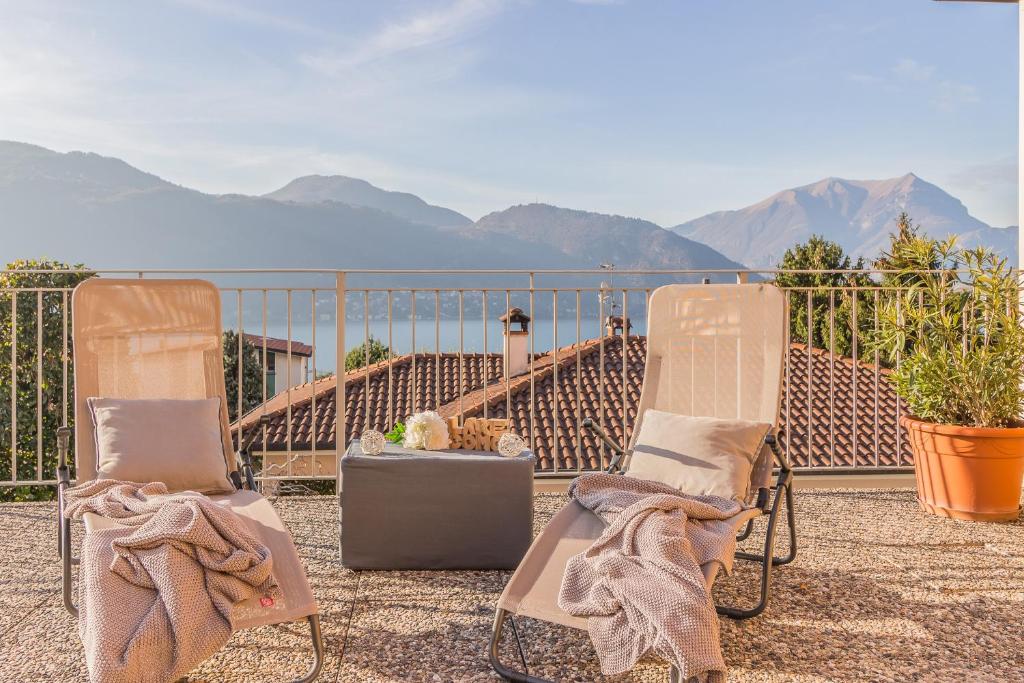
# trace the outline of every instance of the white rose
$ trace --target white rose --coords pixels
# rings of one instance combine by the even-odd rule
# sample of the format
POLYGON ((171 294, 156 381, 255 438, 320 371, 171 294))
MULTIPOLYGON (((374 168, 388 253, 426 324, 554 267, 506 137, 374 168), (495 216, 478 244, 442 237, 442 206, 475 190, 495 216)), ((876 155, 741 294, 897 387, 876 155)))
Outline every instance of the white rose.
POLYGON ((426 450, 439 450, 448 448, 450 443, 447 424, 436 411, 427 411, 410 416, 405 425, 405 433, 403 445, 408 448, 426 450))

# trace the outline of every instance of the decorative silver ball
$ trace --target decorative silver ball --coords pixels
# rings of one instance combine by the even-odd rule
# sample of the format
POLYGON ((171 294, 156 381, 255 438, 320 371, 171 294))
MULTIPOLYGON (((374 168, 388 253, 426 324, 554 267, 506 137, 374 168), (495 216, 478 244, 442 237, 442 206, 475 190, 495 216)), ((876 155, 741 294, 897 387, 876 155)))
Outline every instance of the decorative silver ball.
POLYGON ((510 432, 506 432, 499 438, 498 445, 498 451, 502 457, 518 457, 523 451, 527 450, 527 445, 524 439, 515 433, 510 432))
POLYGON ((365 430, 360 437, 360 447, 364 455, 378 455, 383 452, 386 444, 385 436, 380 432, 376 430, 365 430))

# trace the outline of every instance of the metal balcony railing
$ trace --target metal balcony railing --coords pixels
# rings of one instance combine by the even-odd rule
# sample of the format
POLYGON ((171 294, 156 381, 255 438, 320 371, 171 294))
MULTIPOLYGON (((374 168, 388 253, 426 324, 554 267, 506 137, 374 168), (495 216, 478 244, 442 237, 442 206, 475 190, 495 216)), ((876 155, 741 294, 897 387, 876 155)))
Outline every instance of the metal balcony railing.
MULTIPOLYGON (((538 476, 566 475, 603 466, 609 456, 603 445, 579 428, 583 415, 590 415, 624 445, 629 440, 643 376, 647 300, 655 287, 672 282, 744 282, 776 279, 789 283, 792 345, 786 360, 786 384, 782 407, 782 441, 792 463, 807 470, 854 471, 907 468, 913 461, 898 422, 903 409, 889 385, 884 360, 864 351, 863 336, 878 325, 879 301, 893 291, 878 271, 744 271, 622 270, 605 268, 590 270, 539 271, 431 270, 277 270, 91 271, 96 277, 199 277, 213 280, 223 292, 225 330, 239 333, 227 350, 232 416, 243 416, 243 430, 258 429, 255 452, 263 482, 334 480, 339 456, 364 428, 387 430, 413 411, 436 409, 446 416, 508 417, 512 429, 526 437, 538 456, 538 476), (518 307, 530 318, 525 339, 525 372, 511 376, 500 315, 518 307), (276 355, 273 396, 266 380, 272 353, 276 355), (301 363, 293 364, 300 343, 309 348, 301 363), (256 423, 260 415, 270 415, 269 427, 256 423)), ((0 287, 0 487, 54 485, 55 429, 72 420, 73 353, 70 335, 71 286, 50 286, 68 271, 5 271, 7 286, 0 287)))

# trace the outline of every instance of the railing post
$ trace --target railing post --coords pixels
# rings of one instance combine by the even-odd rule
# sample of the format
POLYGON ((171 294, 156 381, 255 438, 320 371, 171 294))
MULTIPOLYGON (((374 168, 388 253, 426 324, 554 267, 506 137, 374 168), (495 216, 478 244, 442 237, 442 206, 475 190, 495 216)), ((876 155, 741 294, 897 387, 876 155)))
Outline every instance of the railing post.
POLYGON ((737 271, 737 284, 747 284, 749 281, 749 271, 737 271))
POLYGON ((345 332, 346 310, 346 274, 342 271, 336 271, 336 278, 336 432, 335 436, 336 450, 336 493, 340 494, 342 485, 340 460, 345 451, 347 439, 346 430, 347 403, 345 387, 345 332))

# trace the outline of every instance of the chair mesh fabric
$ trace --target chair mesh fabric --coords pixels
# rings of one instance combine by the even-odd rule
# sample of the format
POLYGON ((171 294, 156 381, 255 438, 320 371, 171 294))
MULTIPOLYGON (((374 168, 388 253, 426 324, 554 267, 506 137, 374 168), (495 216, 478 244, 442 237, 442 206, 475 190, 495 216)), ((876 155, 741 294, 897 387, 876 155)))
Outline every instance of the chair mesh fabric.
POLYGON ((196 399, 221 398, 221 429, 225 460, 229 471, 236 470, 230 438, 223 367, 220 293, 212 283, 199 280, 94 279, 83 282, 75 289, 72 300, 75 407, 75 453, 77 480, 84 481, 94 478, 97 473, 95 434, 87 401, 89 397, 132 399, 196 399))
POLYGON ((651 295, 648 311, 647 352, 646 368, 633 436, 638 436, 645 411, 652 409, 685 415, 747 420, 777 425, 787 336, 786 296, 779 288, 766 284, 743 284, 739 285, 671 285, 658 288, 651 295))

